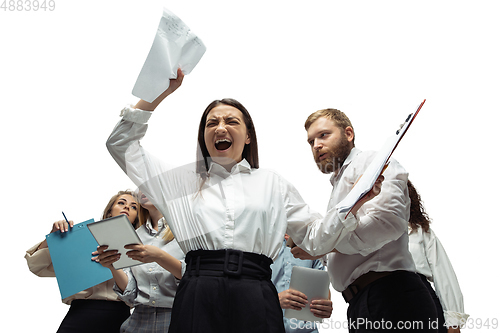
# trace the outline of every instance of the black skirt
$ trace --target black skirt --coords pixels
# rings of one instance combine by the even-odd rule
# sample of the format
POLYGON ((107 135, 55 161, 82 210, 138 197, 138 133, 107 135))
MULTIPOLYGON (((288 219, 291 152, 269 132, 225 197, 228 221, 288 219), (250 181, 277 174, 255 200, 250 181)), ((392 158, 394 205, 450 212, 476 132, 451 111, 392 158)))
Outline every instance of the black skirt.
POLYGON ((174 301, 170 328, 169 332, 181 333, 186 332, 194 333, 199 332, 208 333, 212 332, 223 333, 252 333, 256 332, 263 333, 284 333, 283 315, 280 306, 277 291, 270 280, 271 272, 270 265, 273 260, 263 255, 233 250, 197 250, 188 252, 186 257, 187 269, 178 287, 174 301))
POLYGON ((130 316, 130 308, 123 301, 89 300, 77 299, 71 302, 70 308, 56 333, 86 333, 90 332, 95 333, 110 333, 114 332, 119 333, 121 324, 130 316))

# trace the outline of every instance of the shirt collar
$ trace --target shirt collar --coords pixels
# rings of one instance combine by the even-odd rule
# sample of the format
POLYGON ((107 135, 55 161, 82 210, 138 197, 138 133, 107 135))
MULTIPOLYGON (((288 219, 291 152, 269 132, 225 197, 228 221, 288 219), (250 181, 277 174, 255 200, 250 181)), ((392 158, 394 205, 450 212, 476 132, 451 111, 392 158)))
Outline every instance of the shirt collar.
POLYGON ((155 230, 152 226, 150 219, 149 218, 145 225, 145 226, 149 234, 153 234, 160 233, 165 226, 165 220, 163 216, 158 222, 158 231, 155 230))
POLYGON ((330 179, 331 184, 334 185, 335 181, 343 174, 343 172, 349 165, 356 156, 360 153, 361 153, 361 150, 355 147, 353 147, 350 152, 348 156, 338 171, 333 173, 330 179))
POLYGON ((241 159, 243 160, 236 164, 232 167, 231 172, 229 172, 222 166, 212 161, 209 168, 208 172, 209 176, 211 174, 215 174, 221 176, 227 176, 230 174, 246 173, 250 173, 251 171, 251 167, 249 163, 248 163, 246 159, 241 159))

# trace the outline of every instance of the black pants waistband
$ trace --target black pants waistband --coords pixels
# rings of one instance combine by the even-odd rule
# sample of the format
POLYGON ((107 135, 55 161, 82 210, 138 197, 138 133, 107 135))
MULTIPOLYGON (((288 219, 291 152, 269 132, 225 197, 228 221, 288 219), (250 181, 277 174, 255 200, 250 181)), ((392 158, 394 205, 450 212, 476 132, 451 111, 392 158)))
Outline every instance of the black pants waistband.
POLYGON ((125 310, 130 311, 130 307, 121 301, 93 300, 95 299, 76 299, 71 302, 71 307, 74 309, 83 309, 90 308, 88 309, 110 310, 125 310))
POLYGON ((270 265, 272 264, 272 260, 265 255, 248 252, 244 252, 239 250, 226 249, 224 250, 197 250, 188 252, 185 260, 187 264, 186 273, 190 276, 217 276, 221 277, 225 276, 230 277, 258 279, 270 279, 271 275, 270 265))

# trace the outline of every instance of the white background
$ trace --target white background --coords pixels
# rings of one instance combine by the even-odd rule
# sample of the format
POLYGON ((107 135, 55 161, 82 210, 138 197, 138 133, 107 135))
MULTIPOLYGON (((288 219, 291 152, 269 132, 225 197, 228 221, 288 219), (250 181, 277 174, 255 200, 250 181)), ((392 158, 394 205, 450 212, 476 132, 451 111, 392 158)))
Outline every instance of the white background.
MULTIPOLYGON (((500 5, 495 1, 228 1, 177 0, 167 1, 56 1, 55 11, 0 11, 1 163, 4 243, 2 276, 3 297, 2 326, 20 332, 55 332, 69 307, 61 303, 56 279, 35 277, 29 270, 23 257, 27 249, 44 238, 54 221, 62 219, 61 211, 76 222, 99 217, 109 198, 120 189, 135 188, 107 153, 104 143, 125 104, 138 101, 130 93, 152 43, 163 5, 176 14, 204 41, 208 51, 180 89, 160 106, 153 118, 144 145, 148 150, 182 164, 194 161, 198 120, 203 110, 212 100, 227 97, 237 98, 250 110, 256 124, 262 167, 275 169, 296 186, 306 201, 317 210, 324 213, 331 188, 328 177, 317 171, 305 140, 304 121, 309 114, 323 107, 341 108, 352 120, 356 134, 356 146, 363 150, 377 150, 387 137, 424 98, 428 100, 393 156, 404 165, 423 198, 435 230, 453 263, 464 295, 466 312, 477 321, 468 332, 478 331, 479 324, 499 317, 497 280, 498 206, 497 145, 500 54, 498 43, 500 5)), ((334 311, 330 326, 341 325, 346 319, 346 305, 339 293, 333 292, 334 311)), ((332 332, 325 323, 322 332, 332 332)))

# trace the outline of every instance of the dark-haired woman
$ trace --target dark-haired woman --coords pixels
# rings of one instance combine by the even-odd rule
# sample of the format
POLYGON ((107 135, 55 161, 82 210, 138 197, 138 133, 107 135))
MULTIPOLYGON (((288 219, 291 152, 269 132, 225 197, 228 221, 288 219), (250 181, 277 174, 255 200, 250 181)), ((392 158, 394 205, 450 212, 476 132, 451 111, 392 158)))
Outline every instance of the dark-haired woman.
POLYGON ((429 226, 430 220, 425 210, 419 194, 411 182, 408 180, 408 188, 411 201, 411 205, 409 227, 409 248, 415 263, 417 271, 431 294, 435 303, 439 317, 438 316, 439 333, 458 333, 466 322, 469 315, 464 313, 464 305, 463 298, 458 281, 451 263, 441 243, 435 234, 429 226), (431 286, 429 281, 433 282, 435 290, 431 286))
MULTIPOLYGON (((275 172, 259 168, 256 132, 250 114, 240 103, 232 99, 216 100, 207 107, 201 118, 198 134, 198 154, 196 163, 183 167, 169 168, 158 162, 141 147, 139 141, 145 134, 149 117, 161 101, 181 85, 184 75, 178 70, 177 79, 171 80, 169 88, 151 104, 141 100, 133 108, 127 107, 122 112, 122 119, 114 129, 107 142, 108 150, 123 170, 164 215, 181 248, 186 254, 186 269, 178 288, 172 312, 170 332, 284 332, 282 314, 276 290, 270 279, 271 274, 270 265, 279 252, 285 232, 299 245, 312 254, 322 254, 333 250, 338 240, 342 238, 345 224, 352 226, 354 217, 340 214, 335 210, 328 212, 324 220, 307 206, 293 186, 275 172)), ((380 181, 372 192, 376 195, 380 190, 380 181)), ((169 140, 183 141, 182 137, 173 137, 169 140)))

